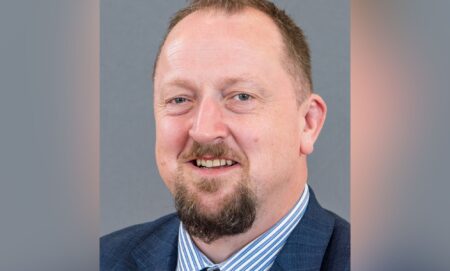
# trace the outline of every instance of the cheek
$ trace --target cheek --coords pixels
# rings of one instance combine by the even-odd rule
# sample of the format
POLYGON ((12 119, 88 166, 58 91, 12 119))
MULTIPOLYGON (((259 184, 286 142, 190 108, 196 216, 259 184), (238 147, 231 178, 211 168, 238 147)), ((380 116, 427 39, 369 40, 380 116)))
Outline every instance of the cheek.
POLYGON ((297 124, 293 118, 288 120, 285 118, 279 117, 281 118, 263 118, 247 122, 235 129, 240 136, 240 140, 247 150, 258 153, 258 155, 263 155, 275 152, 283 154, 287 152, 292 153, 294 148, 299 148, 300 138, 300 128, 295 124, 297 124))
POLYGON ((174 155, 174 152, 177 150, 181 151, 179 146, 183 146, 185 142, 188 135, 188 129, 185 121, 179 119, 166 117, 168 118, 163 118, 157 121, 156 128, 156 146, 159 151, 160 149, 162 153, 169 155, 174 155))
POLYGON ((188 129, 186 128, 186 124, 179 120, 171 118, 163 118, 156 121, 156 142, 155 147, 157 164, 161 174, 164 179, 168 178, 170 174, 176 171, 177 167, 177 161, 178 155, 182 152, 188 137, 188 129))
POLYGON ((300 144, 298 135, 299 129, 289 120, 285 120, 278 118, 266 118, 263 120, 249 122, 242 126, 237 130, 239 143, 248 157, 250 165, 250 174, 256 181, 261 180, 266 182, 275 175, 287 173, 299 156, 299 148, 300 144))
POLYGON ((270 157, 273 152, 274 138, 273 139, 274 132, 271 121, 267 119, 263 120, 255 120, 243 123, 241 121, 240 125, 235 125, 234 129, 234 136, 238 144, 242 150, 247 156, 249 160, 250 170, 252 175, 263 173, 263 169, 267 167, 270 163, 270 157))

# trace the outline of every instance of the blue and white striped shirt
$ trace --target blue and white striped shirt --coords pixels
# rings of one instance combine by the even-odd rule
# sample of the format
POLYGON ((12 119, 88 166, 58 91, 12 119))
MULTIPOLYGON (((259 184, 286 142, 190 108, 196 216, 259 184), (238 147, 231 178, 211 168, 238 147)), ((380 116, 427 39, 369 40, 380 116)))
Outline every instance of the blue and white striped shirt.
POLYGON ((306 209, 309 198, 309 194, 308 185, 305 185, 304 191, 301 197, 293 208, 279 221, 267 231, 240 250, 228 259, 221 263, 215 264, 210 260, 198 249, 181 223, 180 223, 178 243, 178 254, 177 271, 197 271, 206 268, 217 267, 222 271, 267 271, 272 266, 277 255, 284 245, 287 239, 292 231, 300 221, 306 209))

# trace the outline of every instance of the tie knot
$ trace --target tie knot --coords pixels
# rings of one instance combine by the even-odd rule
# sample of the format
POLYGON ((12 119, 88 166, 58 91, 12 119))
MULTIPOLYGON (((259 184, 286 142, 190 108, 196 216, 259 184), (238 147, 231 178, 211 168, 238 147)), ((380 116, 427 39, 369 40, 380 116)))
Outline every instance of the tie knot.
POLYGON ((219 267, 214 266, 216 267, 207 267, 199 271, 220 271, 219 267))

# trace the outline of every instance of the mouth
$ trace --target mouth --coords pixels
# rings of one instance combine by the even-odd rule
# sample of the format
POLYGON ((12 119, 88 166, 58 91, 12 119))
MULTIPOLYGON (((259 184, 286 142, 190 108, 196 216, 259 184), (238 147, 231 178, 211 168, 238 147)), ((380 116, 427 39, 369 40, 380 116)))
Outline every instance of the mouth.
POLYGON ((238 164, 239 163, 235 161, 230 159, 224 158, 213 158, 215 159, 209 158, 199 158, 197 159, 191 160, 190 163, 194 166, 201 169, 208 169, 223 168, 227 168, 232 167, 238 164))

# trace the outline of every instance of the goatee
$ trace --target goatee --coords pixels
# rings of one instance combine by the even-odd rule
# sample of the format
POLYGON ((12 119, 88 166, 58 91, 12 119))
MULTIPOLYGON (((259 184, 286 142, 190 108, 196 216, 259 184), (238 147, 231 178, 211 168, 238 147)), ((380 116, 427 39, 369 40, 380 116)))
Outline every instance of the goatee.
MULTIPOLYGON (((256 213, 256 198, 253 192, 241 182, 235 190, 235 193, 225 197, 220 206, 220 210, 213 214, 206 212, 199 204, 199 200, 196 194, 191 192, 179 181, 176 186, 175 197, 175 204, 179 217, 187 231, 191 236, 196 237, 206 243, 210 243, 222 237, 227 236, 234 235, 246 232, 252 225, 255 219, 256 213)), ((204 182, 213 183, 218 180, 205 180, 204 182)))

